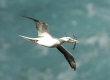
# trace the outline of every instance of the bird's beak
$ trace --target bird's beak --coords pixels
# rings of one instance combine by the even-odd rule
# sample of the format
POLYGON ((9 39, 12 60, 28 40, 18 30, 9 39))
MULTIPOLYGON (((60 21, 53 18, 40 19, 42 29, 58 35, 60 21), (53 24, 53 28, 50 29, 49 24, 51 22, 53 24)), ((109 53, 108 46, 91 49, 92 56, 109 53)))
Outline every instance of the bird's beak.
POLYGON ((71 40, 66 41, 69 42, 74 42, 78 43, 79 41, 75 39, 71 39, 71 40))

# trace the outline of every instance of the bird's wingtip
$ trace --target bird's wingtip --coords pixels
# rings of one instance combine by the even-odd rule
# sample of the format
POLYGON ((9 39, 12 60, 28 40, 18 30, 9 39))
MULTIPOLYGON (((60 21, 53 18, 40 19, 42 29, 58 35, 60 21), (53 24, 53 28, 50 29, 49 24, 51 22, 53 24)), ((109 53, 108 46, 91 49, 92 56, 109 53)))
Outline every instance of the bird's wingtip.
POLYGON ((39 20, 37 20, 28 16, 24 15, 19 15, 22 17, 24 17, 32 20, 36 22, 39 22, 39 20))
POLYGON ((19 36, 26 39, 27 37, 20 35, 19 36))
POLYGON ((23 37, 22 35, 18 35, 18 36, 23 37))
POLYGON ((27 36, 18 35, 21 37, 25 39, 30 41, 32 39, 29 37, 25 37, 27 36))
POLYGON ((21 17, 28 17, 22 14, 20 14, 21 17))
POLYGON ((70 63, 71 69, 72 67, 75 71, 76 69, 76 63, 72 62, 70 63))
POLYGON ((20 15, 22 17, 29 18, 31 18, 25 15, 20 15))

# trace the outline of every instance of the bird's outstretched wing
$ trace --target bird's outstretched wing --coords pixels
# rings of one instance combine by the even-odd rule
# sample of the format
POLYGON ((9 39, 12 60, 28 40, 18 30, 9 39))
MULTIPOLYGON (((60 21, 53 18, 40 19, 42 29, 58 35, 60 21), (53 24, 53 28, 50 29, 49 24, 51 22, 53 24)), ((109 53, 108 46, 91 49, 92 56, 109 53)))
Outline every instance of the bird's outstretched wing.
POLYGON ((61 45, 62 46, 58 46, 57 49, 63 54, 70 65, 72 69, 73 68, 75 71, 76 69, 76 64, 74 58, 71 53, 67 50, 61 45))
POLYGON ((52 37, 48 29, 48 25, 47 24, 43 22, 30 17, 22 15, 22 17, 24 17, 32 20, 35 21, 37 30, 38 30, 38 36, 39 36, 52 37))

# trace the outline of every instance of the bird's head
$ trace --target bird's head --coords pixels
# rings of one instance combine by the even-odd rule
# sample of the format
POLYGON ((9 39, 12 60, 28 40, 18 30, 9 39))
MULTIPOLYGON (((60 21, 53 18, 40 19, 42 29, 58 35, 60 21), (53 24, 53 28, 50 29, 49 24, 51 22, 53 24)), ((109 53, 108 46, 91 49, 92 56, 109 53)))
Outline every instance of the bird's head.
POLYGON ((67 38, 67 42, 78 42, 78 40, 76 39, 74 39, 70 37, 65 37, 67 38))
POLYGON ((72 48, 74 51, 76 44, 76 43, 80 42, 78 41, 76 36, 73 35, 73 38, 69 37, 65 34, 67 36, 63 38, 65 41, 71 43, 69 42, 74 42, 74 47, 72 48))
POLYGON ((60 38, 63 40, 70 43, 71 42, 78 42, 78 40, 76 39, 74 39, 70 37, 62 37, 64 38, 60 38))
POLYGON ((73 42, 78 43, 77 37, 73 35, 74 38, 68 37, 65 32, 66 37, 62 38, 67 42, 73 42))
POLYGON ((68 43, 74 42, 78 42, 78 40, 76 39, 74 39, 70 37, 65 37, 66 42, 70 42, 68 43))

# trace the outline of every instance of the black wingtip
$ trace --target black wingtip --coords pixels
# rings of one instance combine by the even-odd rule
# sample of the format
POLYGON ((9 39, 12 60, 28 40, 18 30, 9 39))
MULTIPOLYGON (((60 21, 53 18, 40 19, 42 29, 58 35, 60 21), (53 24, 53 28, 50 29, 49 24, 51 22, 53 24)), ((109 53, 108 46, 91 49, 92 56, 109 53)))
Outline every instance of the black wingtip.
POLYGON ((75 71, 76 69, 76 63, 72 62, 70 62, 71 69, 72 67, 75 71))
POLYGON ((20 16, 23 17, 24 17, 32 20, 36 22, 40 22, 40 21, 30 17, 23 15, 20 16))

